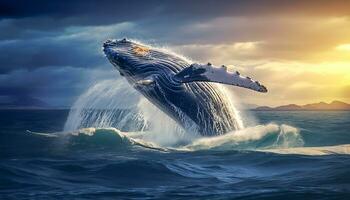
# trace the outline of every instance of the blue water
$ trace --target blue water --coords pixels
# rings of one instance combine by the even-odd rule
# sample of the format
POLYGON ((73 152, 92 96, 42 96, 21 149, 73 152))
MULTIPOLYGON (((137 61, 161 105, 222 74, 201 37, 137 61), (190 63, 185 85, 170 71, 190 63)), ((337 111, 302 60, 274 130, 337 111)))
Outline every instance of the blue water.
POLYGON ((265 128, 277 133, 264 133, 261 137, 244 139, 232 137, 229 141, 220 142, 208 139, 199 145, 195 143, 175 148, 151 148, 145 144, 141 145, 117 130, 111 129, 99 129, 91 131, 90 134, 56 134, 62 130, 68 114, 69 110, 1 110, 0 115, 0 199, 235 199, 350 199, 350 152, 348 144, 350 144, 350 112, 254 112, 257 123, 265 126, 246 130, 245 134, 265 128), (287 137, 298 137, 293 139, 285 138, 288 144, 279 142, 280 129, 293 132, 287 137), (282 124, 288 125, 284 129, 282 124))

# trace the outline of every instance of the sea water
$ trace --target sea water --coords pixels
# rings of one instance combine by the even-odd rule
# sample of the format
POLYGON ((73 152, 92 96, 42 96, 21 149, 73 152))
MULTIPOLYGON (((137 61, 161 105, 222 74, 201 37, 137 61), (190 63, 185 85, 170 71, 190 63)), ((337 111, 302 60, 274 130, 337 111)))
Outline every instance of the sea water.
POLYGON ((62 134, 70 110, 1 110, 0 115, 0 199, 170 199, 290 199, 348 199, 350 195, 350 132, 350 112, 342 111, 323 111, 319 112, 293 111, 276 112, 268 111, 251 112, 258 124, 226 135, 211 138, 195 137, 179 142, 175 145, 164 139, 164 141, 154 136, 144 137, 148 132, 126 131, 127 127, 122 131, 116 128, 83 128, 62 134))

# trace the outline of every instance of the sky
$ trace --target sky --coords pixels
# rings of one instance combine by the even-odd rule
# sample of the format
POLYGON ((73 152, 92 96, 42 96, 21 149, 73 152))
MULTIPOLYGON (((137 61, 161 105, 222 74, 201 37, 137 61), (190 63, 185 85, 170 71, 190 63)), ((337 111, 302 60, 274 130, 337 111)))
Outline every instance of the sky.
POLYGON ((323 101, 328 102, 335 100, 350 102, 350 1, 232 1, 211 1, 207 0, 195 1, 132 1, 93 1, 89 0, 67 1, 31 1, 1 0, 0 5, 0 104, 15 100, 19 101, 34 98, 43 101, 52 106, 69 106, 90 86, 102 80, 121 78, 104 56, 101 49, 103 41, 110 38, 130 38, 149 44, 168 48, 195 61, 205 63, 210 62, 216 65, 227 65, 261 82, 270 90, 265 94, 235 87, 229 87, 243 103, 273 106, 288 104, 304 104, 323 101))

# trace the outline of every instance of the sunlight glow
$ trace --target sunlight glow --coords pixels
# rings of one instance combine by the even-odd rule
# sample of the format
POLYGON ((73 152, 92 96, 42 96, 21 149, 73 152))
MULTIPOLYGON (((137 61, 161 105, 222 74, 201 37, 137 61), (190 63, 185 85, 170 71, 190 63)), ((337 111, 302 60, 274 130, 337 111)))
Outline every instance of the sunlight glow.
POLYGON ((340 44, 342 45, 338 45, 336 48, 336 50, 345 51, 350 51, 350 44, 340 44))

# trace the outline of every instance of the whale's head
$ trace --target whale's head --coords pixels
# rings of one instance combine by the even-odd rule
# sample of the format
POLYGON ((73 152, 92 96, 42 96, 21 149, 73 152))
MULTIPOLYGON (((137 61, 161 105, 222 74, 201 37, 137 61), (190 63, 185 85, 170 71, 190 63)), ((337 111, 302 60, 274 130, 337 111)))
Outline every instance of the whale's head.
POLYGON ((113 65, 119 70, 121 74, 126 75, 132 76, 143 68, 147 67, 151 62, 151 57, 149 56, 150 52, 150 48, 132 41, 125 39, 119 40, 108 40, 104 42, 103 46, 103 50, 106 56, 113 65))
POLYGON ((113 65, 118 69, 120 73, 128 78, 135 79, 142 78, 143 74, 144 73, 148 74, 147 71, 155 71, 161 68, 162 71, 167 71, 171 73, 175 73, 190 65, 187 61, 180 57, 163 49, 158 48, 144 45, 130 40, 125 39, 117 40, 114 39, 105 41, 103 45, 103 50, 106 56, 113 65))

